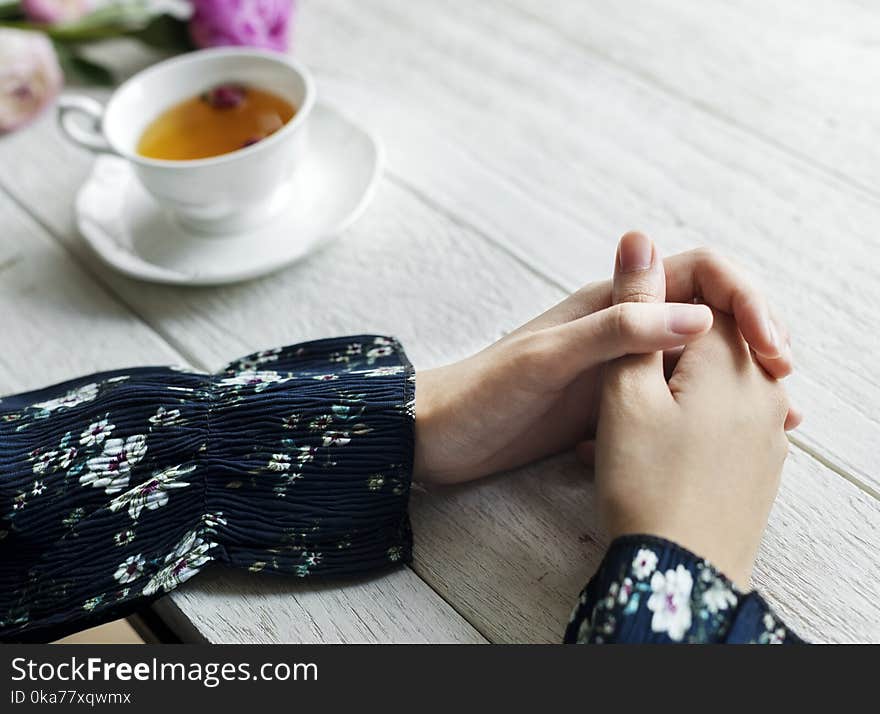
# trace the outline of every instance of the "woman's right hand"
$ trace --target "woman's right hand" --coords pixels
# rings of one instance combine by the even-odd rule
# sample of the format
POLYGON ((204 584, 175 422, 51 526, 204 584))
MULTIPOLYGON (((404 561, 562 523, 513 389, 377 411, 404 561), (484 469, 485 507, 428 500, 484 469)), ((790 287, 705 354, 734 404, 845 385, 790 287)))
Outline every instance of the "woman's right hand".
MULTIPOLYGON (((621 357, 607 365, 602 388, 595 452, 595 468, 600 508, 610 535, 649 534, 670 539, 710 561, 743 589, 747 588, 763 531, 778 487, 788 444, 784 429, 790 406, 781 382, 771 378, 759 364, 730 316, 716 312, 711 332, 685 347, 667 384, 661 353, 621 357)), ((651 286, 627 284, 634 276, 618 273, 615 277, 615 295, 625 301, 628 295, 650 299, 651 286)))

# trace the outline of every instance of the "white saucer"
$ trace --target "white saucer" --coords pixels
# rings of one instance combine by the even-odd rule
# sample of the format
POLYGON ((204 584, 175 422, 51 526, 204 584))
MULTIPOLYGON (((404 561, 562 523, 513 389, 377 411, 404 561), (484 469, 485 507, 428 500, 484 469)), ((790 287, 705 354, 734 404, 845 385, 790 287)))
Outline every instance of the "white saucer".
POLYGON ((126 275, 153 282, 188 285, 215 285, 245 280, 275 271, 305 256, 352 223, 367 207, 379 178, 383 152, 377 139, 326 105, 317 104, 309 120, 309 151, 291 180, 289 206, 268 223, 251 230, 226 236, 208 236, 188 231, 165 213, 142 187, 125 160, 111 156, 98 157, 88 181, 81 187, 76 202, 77 222, 81 235, 104 262, 126 275))

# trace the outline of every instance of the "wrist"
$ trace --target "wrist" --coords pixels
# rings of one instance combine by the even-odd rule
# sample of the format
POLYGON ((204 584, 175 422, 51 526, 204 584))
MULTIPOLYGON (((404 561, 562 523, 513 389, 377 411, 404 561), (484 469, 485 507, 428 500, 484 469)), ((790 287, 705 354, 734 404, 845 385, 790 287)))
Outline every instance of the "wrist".
POLYGON ((440 369, 417 371, 415 387, 415 430, 413 464, 413 480, 423 482, 431 482, 439 480, 439 475, 435 470, 435 454, 441 428, 443 408, 441 394, 438 388, 440 369))
POLYGON ((648 536, 674 544, 710 564, 745 593, 750 589, 751 576, 755 558, 736 544, 731 549, 729 539, 721 537, 709 537, 672 524, 630 524, 629 527, 610 528, 610 535, 614 541, 648 536))

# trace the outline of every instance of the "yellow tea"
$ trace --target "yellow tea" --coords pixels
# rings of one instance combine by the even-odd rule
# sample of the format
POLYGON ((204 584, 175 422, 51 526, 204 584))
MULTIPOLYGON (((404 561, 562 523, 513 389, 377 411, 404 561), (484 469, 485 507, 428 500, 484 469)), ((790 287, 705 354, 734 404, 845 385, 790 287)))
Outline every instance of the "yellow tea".
POLYGON ((234 84, 224 84, 179 103, 163 112, 144 130, 137 147, 138 153, 147 158, 170 160, 190 160, 211 157, 231 152, 251 145, 267 137, 279 129, 295 115, 296 108, 286 100, 266 90, 234 84))

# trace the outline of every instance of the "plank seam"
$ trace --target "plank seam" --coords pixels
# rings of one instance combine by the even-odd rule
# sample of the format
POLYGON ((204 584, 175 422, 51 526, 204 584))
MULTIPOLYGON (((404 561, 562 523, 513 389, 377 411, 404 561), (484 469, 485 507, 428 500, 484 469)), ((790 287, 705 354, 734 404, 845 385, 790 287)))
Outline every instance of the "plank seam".
POLYGON ((856 476, 850 473, 843 467, 828 458, 795 435, 787 434, 790 443, 845 480, 870 497, 880 501, 880 491, 877 491, 868 484, 863 482, 856 476))

